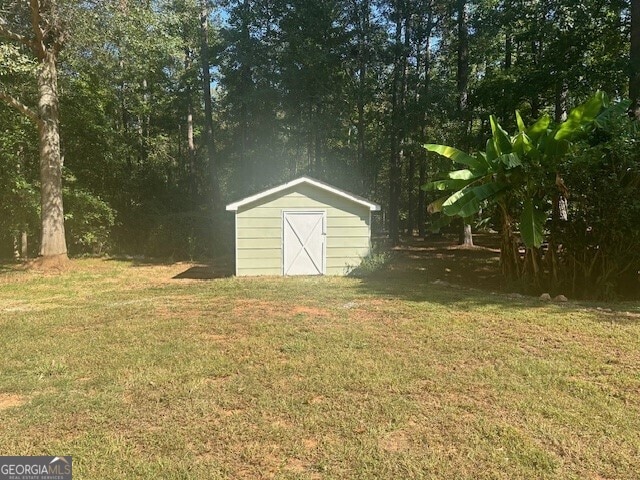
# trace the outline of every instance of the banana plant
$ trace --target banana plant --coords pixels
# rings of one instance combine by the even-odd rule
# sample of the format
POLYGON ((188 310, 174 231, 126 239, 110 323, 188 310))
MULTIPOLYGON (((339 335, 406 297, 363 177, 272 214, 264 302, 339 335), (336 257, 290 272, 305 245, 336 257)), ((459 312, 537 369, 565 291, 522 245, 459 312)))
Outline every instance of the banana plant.
POLYGON ((553 127, 550 116, 544 115, 527 128, 519 112, 515 111, 518 130, 512 137, 500 125, 494 116, 490 116, 492 136, 486 142, 485 151, 472 155, 449 146, 433 144, 423 145, 427 150, 438 153, 464 168, 446 172, 441 179, 430 182, 422 186, 425 191, 448 192, 428 206, 429 213, 440 212, 447 216, 469 217, 477 213, 485 202, 499 203, 503 214, 503 226, 512 216, 507 198, 517 196, 523 198, 519 222, 521 239, 527 248, 539 248, 544 240, 544 229, 547 217, 544 198, 549 192, 546 186, 555 184, 556 175, 561 161, 568 151, 573 140, 593 125, 608 105, 607 96, 599 90, 593 97, 570 112, 566 121, 553 127), (549 182, 544 177, 554 178, 549 182))

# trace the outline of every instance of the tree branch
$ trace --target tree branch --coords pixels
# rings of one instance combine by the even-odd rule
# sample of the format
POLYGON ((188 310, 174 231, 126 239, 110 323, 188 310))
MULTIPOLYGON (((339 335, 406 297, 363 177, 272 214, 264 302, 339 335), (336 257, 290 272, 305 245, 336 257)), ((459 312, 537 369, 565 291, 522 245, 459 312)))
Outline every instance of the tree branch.
POLYGON ((40 59, 44 58, 46 52, 46 48, 44 42, 44 32, 41 23, 40 4, 40 0, 30 0, 31 19, 32 29, 35 35, 35 38, 32 44, 36 54, 40 59))
POLYGON ((22 35, 16 33, 12 31, 5 27, 6 21, 0 17, 0 36, 23 44, 31 48, 33 46, 32 41, 28 38, 22 35))
POLYGON ((33 110, 17 99, 10 95, 0 90, 0 100, 18 111, 26 116, 31 120, 39 127, 41 120, 37 113, 33 110))

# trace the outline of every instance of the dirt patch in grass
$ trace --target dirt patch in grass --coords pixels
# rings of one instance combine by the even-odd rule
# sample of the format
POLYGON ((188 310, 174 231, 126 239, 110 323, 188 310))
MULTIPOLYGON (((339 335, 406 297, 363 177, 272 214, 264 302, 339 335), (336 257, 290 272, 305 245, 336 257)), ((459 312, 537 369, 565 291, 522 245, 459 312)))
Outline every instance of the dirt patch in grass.
POLYGON ((286 470, 298 474, 302 474, 307 471, 307 467, 306 463, 301 460, 296 458, 292 458, 287 460, 286 470))
POLYGON ((14 394, 0 394, 0 411, 15 407, 19 407, 27 402, 27 398, 23 396, 14 394))
POLYGON ((66 272, 71 266, 71 262, 66 254, 65 254, 51 256, 41 257, 28 261, 24 266, 28 269, 41 270, 49 272, 66 272))
POLYGON ((289 318, 300 316, 315 318, 325 318, 333 316, 330 310, 325 309, 312 306, 296 305, 288 305, 281 302, 277 302, 262 300, 248 300, 240 299, 234 301, 234 305, 231 312, 233 316, 237 316, 241 318, 266 318, 281 317, 285 316, 289 318))
POLYGON ((234 316, 247 317, 254 317, 259 314, 262 317, 267 317, 273 315, 282 315, 284 309, 282 303, 260 300, 256 299, 250 300, 239 299, 234 302, 232 313, 234 316))
POLYGON ((402 430, 398 430, 388 434, 379 441, 379 448, 386 452, 393 453, 397 453, 405 451, 410 448, 410 442, 406 433, 402 430))
POLYGON ((302 444, 307 451, 312 451, 316 449, 318 447, 319 443, 317 439, 311 438, 306 438, 302 440, 302 444))
POLYGON ((299 306, 293 308, 291 312, 292 315, 307 315, 313 317, 327 317, 332 316, 330 312, 324 309, 317 308, 311 307, 299 306))

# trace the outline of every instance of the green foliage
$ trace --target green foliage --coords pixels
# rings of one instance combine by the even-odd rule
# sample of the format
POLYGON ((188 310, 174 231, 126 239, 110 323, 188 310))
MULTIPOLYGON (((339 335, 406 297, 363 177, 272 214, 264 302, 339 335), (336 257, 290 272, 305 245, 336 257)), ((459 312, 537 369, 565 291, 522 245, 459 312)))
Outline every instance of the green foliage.
MULTIPOLYGON (((152 257, 193 260, 191 259, 211 257, 214 244, 219 242, 214 241, 211 234, 214 226, 211 218, 199 212, 178 212, 173 214, 157 215, 144 218, 146 224, 145 233, 146 237, 140 247, 140 251, 152 257)), ((232 239, 225 238, 226 243, 232 239)))
POLYGON ((638 196, 640 189, 640 139, 635 122, 630 121, 623 109, 620 115, 610 116, 605 128, 599 128, 586 140, 578 144, 563 166, 563 174, 570 192, 569 201, 569 220, 558 233, 560 242, 563 246, 565 258, 563 265, 571 282, 567 281, 565 289, 577 296, 608 298, 623 296, 638 296, 640 292, 640 228, 640 200, 638 196))
POLYGON ((539 248, 542 244, 544 240, 544 227, 546 220, 546 213, 535 206, 534 205, 532 199, 525 199, 524 204, 520 218, 520 232, 523 241, 528 248, 539 248))
POLYGON ((0 79, 6 80, 7 78, 11 78, 17 75, 34 75, 37 63, 30 57, 25 55, 17 45, 6 43, 0 43, 0 79))
MULTIPOLYGON (((27 233, 29 237, 34 238, 39 230, 38 222, 40 207, 40 201, 37 177, 37 143, 34 129, 27 119, 12 111, 6 109, 0 104, 0 173, 0 257, 6 257, 13 254, 12 249, 14 240, 23 233, 27 233)), ((31 253, 36 253, 32 248, 31 253)))
MULTIPOLYGON (((600 211, 604 198, 617 200, 607 207, 633 223, 636 196, 629 191, 620 199, 619 186, 614 193, 608 192, 616 182, 618 173, 607 175, 597 174, 597 181, 585 182, 584 171, 592 174, 600 168, 606 153, 601 152, 594 158, 595 150, 584 155, 592 160, 583 164, 583 172, 569 171, 567 167, 575 164, 571 147, 588 133, 597 136, 606 133, 618 141, 605 148, 605 152, 626 151, 617 144, 628 146, 634 139, 635 127, 628 125, 624 135, 610 127, 626 117, 620 104, 610 105, 605 94, 598 92, 587 101, 570 112, 566 121, 554 126, 545 114, 528 129, 519 112, 515 112, 517 131, 512 137, 500 126, 495 117, 490 116, 492 135, 486 143, 486 150, 473 157, 450 147, 429 144, 424 147, 470 168, 445 173, 442 180, 435 180, 423 186, 426 191, 454 191, 430 204, 429 211, 465 218, 480 212, 484 205, 497 204, 503 237, 501 253, 503 271, 510 280, 522 280, 538 289, 548 280, 561 283, 560 277, 576 279, 576 265, 583 265, 580 278, 599 286, 594 291, 606 291, 617 273, 638 270, 634 263, 635 255, 627 255, 628 262, 621 262, 621 252, 626 252, 628 243, 619 238, 600 237, 594 241, 594 234, 580 235, 580 231, 620 235, 629 230, 621 225, 605 227, 601 221, 604 217, 595 217, 589 212, 600 211), (573 237, 554 238, 552 233, 558 234, 559 209, 569 192, 562 175, 567 175, 567 182, 577 181, 579 191, 590 191, 594 198, 586 198, 580 212, 583 217, 580 229, 569 228, 573 237), (572 271, 559 271, 557 244, 568 252, 576 248, 572 271), (524 261, 519 255, 514 230, 519 230, 520 238, 527 250, 524 261), (547 266, 543 265, 541 248, 545 242, 550 243, 545 258, 547 266), (603 177, 609 180, 606 184, 598 183, 603 177), (593 277, 598 267, 597 279, 593 277)), ((625 172, 631 172, 635 169, 630 165, 625 172)), ((613 164, 629 162, 630 154, 625 161, 613 164)), ((633 234, 627 233, 628 238, 635 238, 633 234)), ((634 179, 632 188, 638 188, 634 179)))
POLYGON ((349 276, 360 278, 365 278, 381 272, 388 268, 389 263, 392 258, 392 254, 386 251, 384 252, 373 252, 362 258, 360 264, 349 272, 349 276))
MULTIPOLYGON (((541 194, 553 190, 554 176, 539 173, 556 169, 557 159, 570 153, 568 135, 588 112, 577 116, 550 138, 553 113, 562 114, 562 102, 576 104, 600 86, 620 97, 626 90, 629 9, 622 2, 574 1, 513 3, 490 0, 468 2, 469 97, 464 121, 457 111, 458 8, 443 0, 391 2, 329 0, 325 2, 267 0, 218 2, 210 19, 210 45, 202 51, 211 65, 214 87, 215 161, 205 156, 201 75, 200 12, 214 4, 192 0, 93 2, 57 1, 67 35, 59 63, 62 142, 66 168, 78 179, 74 187, 93 193, 118 212, 110 243, 120 251, 139 253, 153 243, 152 251, 203 251, 201 247, 174 246, 211 244, 211 228, 186 229, 193 232, 164 250, 160 243, 181 229, 182 218, 194 212, 212 218, 210 173, 215 163, 224 201, 235 199, 305 172, 382 203, 389 222, 391 197, 398 200, 397 216, 407 232, 425 229, 425 197, 432 201, 431 210, 466 216, 496 199, 512 197, 509 208, 519 220, 525 197, 535 198, 539 209, 549 211, 550 199, 541 194), (416 146, 425 138, 456 145, 473 145, 492 132, 482 155, 443 150, 444 158, 429 154, 416 146), (435 177, 448 157, 455 159, 462 169, 438 179, 432 193, 465 191, 456 198, 434 198, 417 187, 435 177), (194 133, 191 145, 187 135, 190 114, 194 133), (520 110, 513 120, 510 111, 520 110)), ((28 81, 36 66, 20 43, 0 39, 0 88, 34 108, 35 83, 28 81)), ((31 36, 27 2, 10 1, 0 9, 1 20, 17 34, 31 36)), ((25 170, 18 175, 37 192, 37 161, 27 155, 25 170)), ((8 196, 15 174, 11 167, 0 172, 0 184, 8 196)), ((16 154, 19 141, 0 145, 0 160, 16 154)), ((4 205, 5 219, 23 217, 15 202, 4 205)), ((1 129, 15 133, 15 119, 0 114, 1 129)))
MULTIPOLYGON (((527 128, 519 112, 515 112, 519 132, 511 136, 503 129, 494 116, 490 116, 492 136, 487 140, 485 151, 474 156, 448 146, 429 144, 425 145, 426 150, 435 152, 469 168, 446 173, 446 179, 433 181, 422 187, 429 192, 450 189, 455 192, 430 204, 430 212, 441 212, 445 215, 467 218, 478 213, 485 201, 510 203, 503 198, 507 196, 521 199, 520 231, 523 243, 529 248, 538 248, 542 245, 547 213, 533 204, 542 205, 547 197, 552 196, 548 182, 549 175, 555 173, 555 164, 567 153, 570 141, 593 125, 595 120, 609 102, 603 92, 597 92, 588 101, 572 110, 566 121, 550 129, 551 121, 546 115, 537 120, 531 127, 527 128)), ((510 211, 510 218, 518 218, 517 212, 510 211)))
POLYGON ((25 179, 24 176, 16 174, 9 177, 5 177, 0 184, 0 229, 13 235, 17 234, 24 231, 33 231, 36 227, 38 221, 39 209, 39 194, 34 185, 25 179))
POLYGON ((102 254, 109 250, 111 230, 115 223, 115 212, 110 205, 97 196, 83 189, 66 188, 64 193, 65 211, 65 232, 68 236, 67 243, 70 253, 74 254, 83 253, 102 254))

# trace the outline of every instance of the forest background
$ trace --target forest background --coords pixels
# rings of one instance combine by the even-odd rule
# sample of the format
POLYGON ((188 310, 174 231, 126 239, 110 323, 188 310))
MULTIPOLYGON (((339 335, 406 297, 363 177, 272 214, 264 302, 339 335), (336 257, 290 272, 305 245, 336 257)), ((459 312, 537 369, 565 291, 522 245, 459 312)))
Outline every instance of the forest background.
MULTIPOLYGON (((630 115, 593 130, 573 144, 561 171, 568 193, 570 219, 583 236, 572 240, 602 245, 603 239, 585 240, 585 232, 604 231, 627 248, 618 254, 629 258, 629 248, 640 245, 636 226, 640 216, 637 194, 640 159, 635 121, 639 83, 638 2, 615 0, 514 0, 330 0, 308 1, 252 0, 209 2, 202 0, 121 0, 115 1, 11 0, 0 6, 0 133, 0 256, 33 256, 43 252, 43 212, 50 206, 40 198, 42 187, 43 83, 43 64, 54 63, 57 82, 55 112, 59 117, 61 180, 67 247, 70 254, 110 252, 179 258, 213 257, 231 251, 233 218, 224 211, 224 204, 305 173, 378 202, 384 207, 377 226, 396 244, 403 233, 423 236, 443 222, 426 210, 438 194, 419 188, 452 168, 450 161, 423 148, 424 143, 450 144, 469 151, 482 150, 491 134, 490 113, 509 131, 516 130, 516 109, 528 125, 546 113, 559 124, 571 109, 601 89, 615 102, 631 98, 630 115)), ((466 222, 474 228, 499 227, 489 206, 466 222)), ((633 255, 625 271, 633 272, 638 260, 633 255)))

